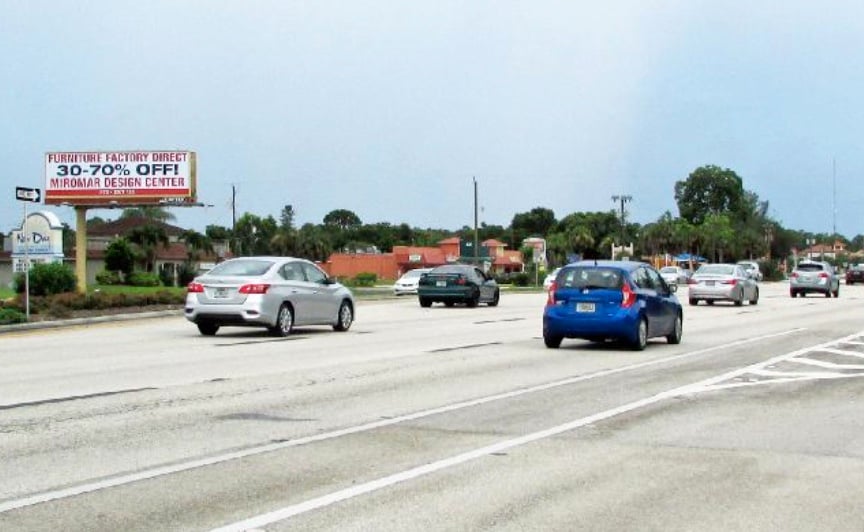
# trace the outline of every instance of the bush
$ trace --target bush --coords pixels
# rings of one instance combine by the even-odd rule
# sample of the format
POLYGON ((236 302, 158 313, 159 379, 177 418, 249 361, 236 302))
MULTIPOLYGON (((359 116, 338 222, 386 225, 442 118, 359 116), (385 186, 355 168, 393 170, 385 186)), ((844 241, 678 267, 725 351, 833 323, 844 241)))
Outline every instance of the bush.
POLYGON ((123 281, 119 271, 104 270, 96 274, 96 280, 97 284, 104 285, 121 285, 123 281))
POLYGON ((181 287, 185 287, 189 283, 197 276, 197 272, 195 268, 192 264, 188 263, 184 263, 179 266, 178 275, 178 282, 181 287))
POLYGON ((510 282, 515 286, 522 287, 526 287, 532 284, 532 277, 527 273, 516 273, 510 277, 510 282))
POLYGON ((0 325, 4 325, 20 323, 24 323, 26 320, 26 314, 15 308, 0 308, 0 325))
POLYGON ((106 250, 105 257, 106 270, 113 271, 122 272, 127 275, 132 273, 134 265, 134 253, 127 239, 122 238, 110 243, 106 250))
POLYGON ((377 274, 373 273, 365 272, 361 272, 356 275, 353 282, 354 286, 363 287, 370 287, 374 286, 377 281, 377 274))
MULTIPOLYGON (((30 265, 29 283, 30 295, 37 296, 51 295, 75 291, 77 284, 76 274, 70 267, 59 262, 53 263, 39 263, 30 265)), ((22 272, 15 276, 15 288, 18 293, 24 293, 27 282, 22 272)))
POLYGON ((128 276, 127 283, 132 286, 140 286, 147 287, 160 286, 161 282, 159 276, 155 274, 146 272, 133 272, 128 276))

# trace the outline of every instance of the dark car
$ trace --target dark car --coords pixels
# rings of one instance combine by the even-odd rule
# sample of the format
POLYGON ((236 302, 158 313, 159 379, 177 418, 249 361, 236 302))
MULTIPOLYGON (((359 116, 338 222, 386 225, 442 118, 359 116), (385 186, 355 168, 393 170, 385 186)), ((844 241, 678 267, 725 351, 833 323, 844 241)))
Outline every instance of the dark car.
POLYGON ((679 344, 682 338, 683 308, 674 293, 674 288, 668 285, 656 269, 645 263, 625 261, 583 261, 564 266, 550 289, 543 317, 543 334, 545 345, 550 348, 559 348, 563 338, 578 338, 597 342, 609 339, 622 340, 637 350, 644 350, 650 337, 665 337, 670 344, 679 344))
POLYGON ((845 283, 848 285, 852 285, 860 282, 864 282, 864 264, 857 264, 849 267, 845 274, 845 283))
POLYGON ((463 303, 470 307, 475 307, 482 302, 492 306, 497 306, 500 298, 500 290, 495 280, 475 266, 458 264, 440 266, 421 276, 418 285, 418 297, 421 307, 429 307, 435 302, 441 302, 448 306, 452 306, 456 303, 463 303))

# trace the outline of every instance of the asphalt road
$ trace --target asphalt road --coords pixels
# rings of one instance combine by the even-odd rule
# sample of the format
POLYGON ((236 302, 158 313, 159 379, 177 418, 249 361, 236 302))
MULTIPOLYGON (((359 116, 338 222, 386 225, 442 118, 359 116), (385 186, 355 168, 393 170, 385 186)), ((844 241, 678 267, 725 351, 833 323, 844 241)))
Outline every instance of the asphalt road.
POLYGON ((540 337, 543 294, 503 294, 499 308, 421 308, 413 298, 359 304, 357 321, 347 334, 320 328, 301 329, 287 339, 275 339, 255 329, 222 329, 216 337, 203 337, 179 315, 0 335, 0 530, 618 530, 785 530, 864 531, 864 286, 841 286, 840 298, 789 298, 787 285, 764 283, 759 305, 685 306, 684 341, 678 346, 654 339, 643 352, 567 339, 559 350, 546 350, 540 337))

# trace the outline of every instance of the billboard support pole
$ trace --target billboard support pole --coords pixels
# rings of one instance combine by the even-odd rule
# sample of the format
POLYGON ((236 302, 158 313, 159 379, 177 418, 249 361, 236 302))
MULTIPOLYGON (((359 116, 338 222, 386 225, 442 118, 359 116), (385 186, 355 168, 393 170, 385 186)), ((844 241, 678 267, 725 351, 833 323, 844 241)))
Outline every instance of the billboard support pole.
POLYGON ((76 265, 77 289, 78 293, 86 294, 87 290, 87 271, 86 267, 87 247, 87 230, 86 217, 87 207, 81 206, 75 206, 76 218, 76 265))

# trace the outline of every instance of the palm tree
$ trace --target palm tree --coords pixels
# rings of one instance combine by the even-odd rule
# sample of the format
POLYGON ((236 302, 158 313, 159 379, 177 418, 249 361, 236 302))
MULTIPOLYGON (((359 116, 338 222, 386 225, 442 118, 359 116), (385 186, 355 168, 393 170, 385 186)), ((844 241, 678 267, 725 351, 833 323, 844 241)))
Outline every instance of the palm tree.
POLYGON ((188 262, 198 262, 202 254, 207 253, 214 253, 214 246, 211 238, 194 230, 189 229, 183 232, 179 238, 186 244, 188 257, 188 262))
POLYGON ((169 243, 169 238, 163 227, 152 224, 146 224, 130 230, 127 236, 129 241, 138 245, 144 260, 145 271, 152 272, 154 268, 156 254, 159 244, 166 248, 169 243))
POLYGON ((138 207, 132 207, 123 209, 120 216, 121 219, 128 218, 143 218, 150 221, 154 221, 163 222, 172 221, 176 219, 175 215, 164 208, 159 206, 140 206, 138 207))

